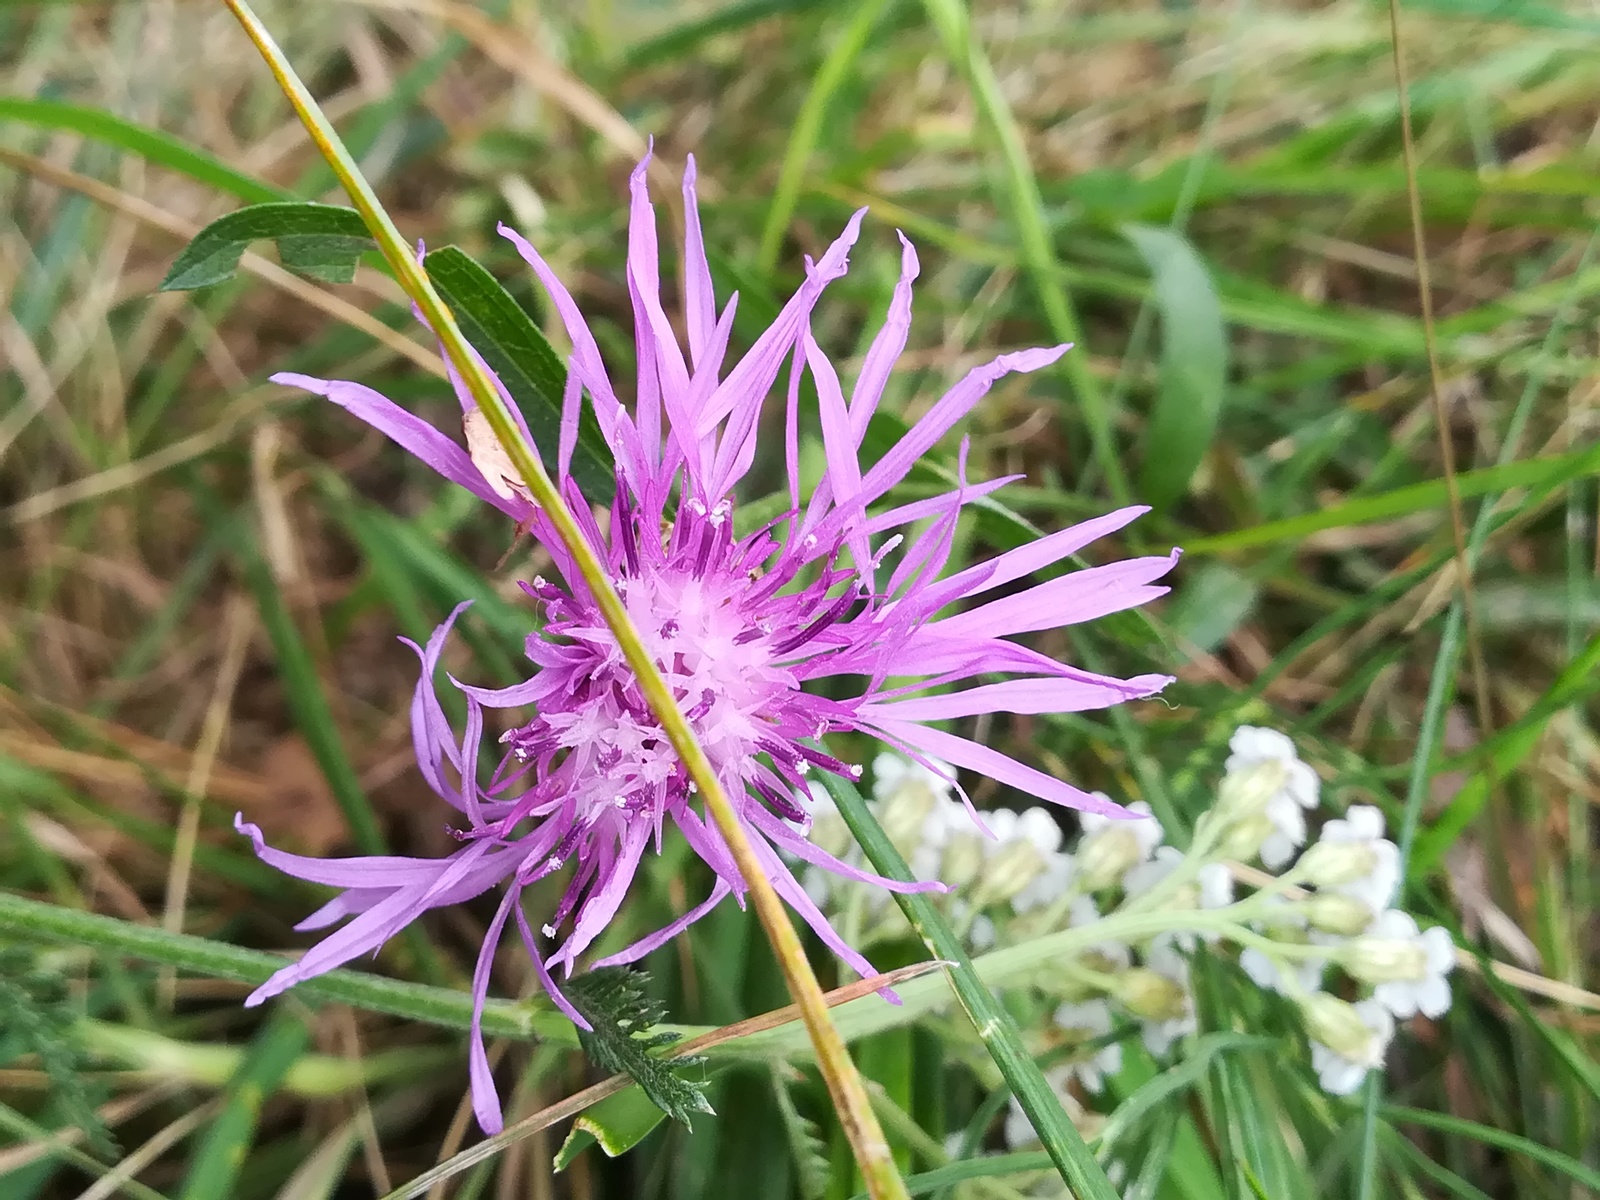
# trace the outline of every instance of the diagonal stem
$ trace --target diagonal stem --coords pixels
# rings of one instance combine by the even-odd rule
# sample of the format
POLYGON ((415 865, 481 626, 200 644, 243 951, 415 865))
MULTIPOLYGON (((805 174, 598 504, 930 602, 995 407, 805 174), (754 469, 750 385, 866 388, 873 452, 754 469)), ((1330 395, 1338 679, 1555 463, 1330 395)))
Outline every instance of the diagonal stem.
POLYGON ((536 503, 543 509, 591 593, 650 706, 706 804, 739 869, 816 1050, 818 1064, 871 1196, 896 1199, 907 1195, 863 1083, 828 1012, 823 993, 783 905, 763 871, 736 810, 650 654, 635 631, 609 577, 532 448, 523 439, 506 406, 449 311, 316 102, 245 0, 224 0, 270 67, 279 85, 362 216, 401 285, 418 306, 536 503))

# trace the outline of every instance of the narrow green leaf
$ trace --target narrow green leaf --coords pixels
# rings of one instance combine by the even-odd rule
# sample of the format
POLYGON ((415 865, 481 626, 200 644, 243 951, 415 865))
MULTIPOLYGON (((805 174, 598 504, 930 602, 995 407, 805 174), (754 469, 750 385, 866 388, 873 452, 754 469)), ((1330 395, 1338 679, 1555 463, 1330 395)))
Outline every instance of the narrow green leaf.
MULTIPOLYGON (((525 419, 548 469, 554 474, 566 370, 560 357, 531 318, 487 270, 458 248, 449 245, 426 254, 423 264, 434 286, 454 314, 463 333, 509 392, 525 419)), ((590 405, 583 408, 571 471, 587 498, 602 500, 609 498, 615 487, 614 463, 590 405)))
POLYGON ((651 1032, 665 1014, 662 1003, 644 993, 642 973, 621 968, 608 968, 579 975, 565 985, 573 1005, 592 1023, 592 1031, 578 1030, 579 1043, 592 1061, 606 1071, 630 1075, 656 1107, 688 1127, 692 1112, 713 1112, 701 1086, 686 1079, 682 1072, 701 1069, 705 1060, 698 1056, 663 1060, 649 1054, 679 1040, 679 1033, 658 1030, 651 1032))
POLYGON ((238 1178, 254 1142, 264 1102, 276 1091, 284 1076, 306 1049, 309 1035, 306 1025, 280 1008, 275 1018, 258 1032, 237 1075, 229 1083, 223 1109, 195 1152, 179 1200, 226 1200, 237 1192, 238 1178))
POLYGON ((1430 827, 1418 833, 1412 859, 1412 871, 1420 877, 1439 865, 1452 845, 1485 807, 1495 784, 1509 776, 1536 747, 1553 717, 1584 694, 1600 666, 1600 635, 1595 635, 1565 667, 1527 715, 1495 736, 1485 767, 1472 776, 1430 827))
MULTIPOLYGON (((937 959, 947 962, 945 976, 985 1047, 1023 1109, 1060 1175, 1080 1200, 1117 1200, 1115 1191, 1024 1045, 1015 1020, 977 973, 965 949, 935 905, 923 894, 895 894, 894 898, 919 937, 937 959)), ((824 773, 821 778, 860 847, 877 872, 892 879, 910 881, 915 878, 852 784, 839 777, 824 773)))
POLYGON ((1075 306, 1065 283, 1044 202, 1021 129, 1007 101, 999 79, 980 42, 974 37, 968 7, 962 0, 922 0, 925 8, 955 69, 964 76, 1003 166, 1003 191, 1017 235, 1019 260, 1030 276, 1053 337, 1077 344, 1077 351, 1062 358, 1060 368, 1082 410, 1098 468, 1104 473, 1110 494, 1119 504, 1128 502, 1129 489, 1114 437, 1115 418, 1091 369, 1075 306))
POLYGON ((572 1129, 554 1159, 554 1170, 558 1173, 565 1170, 582 1150, 597 1143, 607 1156, 615 1158, 637 1145, 665 1119, 667 1114, 649 1099, 639 1087, 631 1087, 602 1100, 577 1117, 572 1129))
POLYGON ((1270 1049, 1274 1044, 1271 1038, 1231 1032, 1217 1032, 1195 1039, 1181 1063, 1157 1073, 1116 1106, 1099 1138, 1101 1146, 1113 1146, 1125 1139, 1147 1116, 1173 1107, 1171 1102, 1182 1093, 1196 1086, 1206 1075, 1218 1055, 1252 1049, 1270 1049))
POLYGON ((134 154, 252 204, 263 203, 292 198, 289 192, 235 170, 206 152, 164 132, 152 129, 97 108, 32 97, 0 96, 0 118, 28 123, 41 128, 76 132, 134 154))
POLYGON ((1520 1154, 1562 1173, 1593 1193, 1600 1194, 1600 1172, 1561 1152, 1519 1135, 1448 1114, 1382 1103, 1378 1108, 1385 1119, 1392 1122, 1410 1124, 1479 1142, 1486 1145, 1520 1154))
MULTIPOLYGON (((1189 540, 1184 546, 1185 553, 1214 553, 1296 541, 1324 530, 1369 523, 1445 506, 1449 500, 1445 482, 1441 479, 1410 485, 1371 496, 1362 496, 1307 513, 1222 534, 1189 540)), ((1459 493, 1464 499, 1521 487, 1549 489, 1578 478, 1600 474, 1600 445, 1571 454, 1526 459, 1457 474, 1459 493)))
POLYGON ((850 13, 848 22, 839 34, 814 75, 810 87, 791 128, 761 236, 756 261, 761 270, 770 275, 776 268, 783 238, 790 225, 809 161, 818 141, 833 98, 843 83, 856 75, 855 63, 867 46, 874 29, 891 0, 864 0, 850 13))
POLYGON ((1169 229, 1128 223, 1121 229, 1149 266, 1153 281, 1153 302, 1162 322, 1159 387, 1146 432, 1139 482, 1139 498, 1160 510, 1181 498, 1215 436, 1221 414, 1228 363, 1228 340, 1218 295, 1206 265, 1187 238, 1169 229))
POLYGON ((354 209, 300 201, 278 201, 253 205, 226 215, 207 225, 182 251, 159 286, 162 291, 190 290, 223 282, 233 275, 244 251, 253 241, 274 240, 284 265, 323 281, 336 283, 352 281, 360 255, 375 245, 359 213, 354 209))
MULTIPOLYGON (((1008 1176, 1049 1170, 1053 1164, 1050 1155, 1042 1151, 1025 1152, 983 1156, 954 1163, 926 1172, 908 1177, 905 1182, 909 1193, 914 1196, 930 1194, 963 1181, 1008 1176)), ((870 1200, 866 1193, 862 1191, 850 1200, 870 1200)))

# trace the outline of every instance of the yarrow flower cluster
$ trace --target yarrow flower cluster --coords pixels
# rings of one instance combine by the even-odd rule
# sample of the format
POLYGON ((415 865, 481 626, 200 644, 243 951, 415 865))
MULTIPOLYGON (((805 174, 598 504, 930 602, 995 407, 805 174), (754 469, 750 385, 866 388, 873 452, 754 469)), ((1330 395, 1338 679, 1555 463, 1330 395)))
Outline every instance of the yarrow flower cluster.
MULTIPOLYGON (((1449 1008, 1454 945, 1444 929, 1419 930, 1414 918, 1396 907, 1400 861, 1377 809, 1359 805, 1324 823, 1316 840, 1295 858, 1308 836, 1306 817, 1319 804, 1319 779, 1283 734, 1247 726, 1236 730, 1215 805, 1199 819, 1187 850, 1164 844, 1164 831, 1142 803, 1129 806, 1147 819, 1127 822, 1084 811, 1076 845, 1066 849, 1054 812, 1042 808, 982 814, 997 838, 976 838, 941 763, 914 764, 887 753, 874 762, 875 815, 919 878, 941 878, 951 889, 938 899, 973 953, 1038 943, 1039 966, 1006 984, 1014 1010, 1034 1013, 1031 1036, 1066 1110, 1089 1137, 1099 1119, 1088 1104, 1121 1067, 1124 1043, 1135 1036, 1155 1058, 1171 1057, 1198 1028, 1189 957, 1203 943, 1220 952, 1234 948, 1246 979, 1291 1001, 1309 1035, 1311 1067, 1328 1093, 1345 1095, 1382 1064, 1399 1018, 1440 1016, 1449 1008), (1234 863, 1269 859, 1281 869, 1269 884, 1236 896, 1234 863), (1355 1001, 1322 990, 1330 965, 1342 970, 1355 1001)), ((909 935, 909 927, 883 894, 810 870, 804 878, 813 895, 862 945, 909 935)), ((822 789, 812 789, 813 837, 855 862, 843 824, 822 789)), ((1031 1126, 1014 1102, 1004 1130, 1013 1147, 1033 1141, 1031 1126)))
MULTIPOLYGON (((528 240, 500 228, 541 281, 572 343, 556 456, 556 481, 730 796, 771 885, 835 953, 865 976, 871 965, 829 922, 789 867, 790 858, 838 879, 897 889, 809 830, 801 794, 811 770, 860 775, 823 746, 830 734, 866 733, 900 750, 953 785, 954 767, 977 772, 1044 801, 1118 818, 1117 805, 935 724, 990 713, 1061 713, 1101 708, 1157 693, 1168 677, 1109 678, 1056 662, 1013 639, 1129 608, 1156 597, 1177 554, 1137 558, 1022 584, 1146 511, 1130 506, 944 576, 962 509, 1009 481, 966 482, 964 442, 956 488, 939 496, 893 504, 890 490, 1006 375, 1047 367, 1069 346, 1006 353, 963 377, 876 462, 863 467, 860 446, 909 331, 917 255, 902 236, 901 279, 849 393, 811 333, 810 316, 827 284, 843 275, 865 211, 856 213, 747 354, 727 365, 737 296, 718 312, 702 238, 692 159, 683 178, 686 236, 680 271, 684 347, 661 300, 656 226, 642 163, 632 176, 626 279, 633 310, 638 372, 627 407, 572 296, 528 240), (735 489, 754 463, 764 408, 788 362, 782 425, 790 506, 778 520, 736 533, 735 489), (585 497, 570 474, 585 395, 615 461, 614 494, 585 497), (801 379, 811 376, 827 472, 803 501, 799 473, 801 379), (812 690, 824 680, 850 684, 843 699, 812 690)), ((584 1023, 554 983, 554 968, 570 972, 617 912, 643 856, 673 825, 716 878, 708 895, 677 921, 602 961, 629 963, 661 945, 731 895, 742 904, 747 887, 547 515, 533 504, 458 378, 466 446, 361 384, 281 374, 274 379, 327 397, 532 533, 553 560, 555 577, 528 580, 530 679, 501 689, 450 680, 465 703, 464 729, 452 730, 434 685, 459 607, 422 647, 411 721, 420 772, 433 790, 458 811, 460 849, 448 857, 315 860, 268 848, 257 827, 238 821, 262 858, 294 876, 346 889, 300 926, 315 930, 351 919, 249 997, 253 1004, 375 948, 422 913, 504 887, 474 972, 473 1096, 480 1125, 493 1132, 502 1120, 477 1026, 497 945, 513 920, 545 991, 575 1022, 584 1023), (563 869, 571 871, 560 902, 534 929, 518 900, 524 888, 563 869), (501 724, 499 764, 482 779, 477 766, 499 709, 521 714, 501 724)), ((997 878, 985 897, 1014 898, 997 878)))

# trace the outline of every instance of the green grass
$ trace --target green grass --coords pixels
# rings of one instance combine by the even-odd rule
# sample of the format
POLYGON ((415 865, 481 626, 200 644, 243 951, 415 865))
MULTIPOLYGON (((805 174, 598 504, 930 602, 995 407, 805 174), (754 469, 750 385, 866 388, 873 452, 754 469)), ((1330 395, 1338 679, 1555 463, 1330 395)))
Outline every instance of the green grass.
MULTIPOLYGON (((1193 828, 1238 722, 1285 728, 1324 775, 1327 808, 1379 803, 1410 850, 1407 905, 1495 959, 1513 960, 1522 934, 1549 980, 1593 990, 1597 466, 1592 425, 1600 271, 1592 261, 1600 23, 1549 4, 1413 3, 1404 12, 1421 211, 1428 240, 1441 374, 1474 564, 1475 624, 1452 601, 1453 543, 1417 292, 1387 10, 1372 4, 1151 7, 751 0, 724 5, 532 4, 486 3, 491 20, 536 30, 548 62, 512 76, 474 40, 483 30, 388 6, 273 5, 262 10, 407 235, 478 257, 548 332, 557 327, 494 222, 523 227, 573 286, 624 380, 632 330, 622 278, 627 158, 607 121, 651 134, 669 171, 695 152, 719 297, 742 293, 734 340, 746 345, 855 205, 873 207, 851 269, 817 312, 816 336, 850 374, 894 288, 902 227, 923 257, 910 352, 884 403, 893 419, 921 413, 955 373, 996 352, 1065 339, 1079 343, 1057 370, 1000 387, 971 419, 973 479, 1023 472, 957 539, 966 562, 1132 496, 1160 506, 1129 533, 1142 551, 1185 547, 1173 595, 1141 619, 1100 621, 1045 649, 1096 669, 1177 673, 1166 703, 984 730, 1045 767, 1193 828), (1468 664, 1486 663, 1491 728, 1480 727, 1468 664)), ((156 294, 183 234, 250 200, 341 200, 243 36, 220 6, 56 2, 0 6, 0 882, 15 895, 146 927, 2 917, 82 1016, 79 1075, 119 1147, 113 1156, 72 1135, 76 1117, 34 1046, 0 1027, 0 1196, 58 1200, 109 1176, 129 1196, 323 1199, 382 1195, 474 1141, 450 1132, 467 1085, 460 1001, 489 912, 476 905, 436 915, 363 966, 404 982, 338 986, 261 1012, 237 1003, 273 953, 309 944, 290 929, 317 899, 256 863, 230 825, 237 809, 304 853, 447 853, 443 811, 409 766, 410 638, 476 596, 449 668, 473 679, 518 679, 527 616, 512 585, 542 561, 526 548, 501 569, 508 531, 330 407, 260 387, 275 369, 361 379, 445 425, 456 402, 398 343, 417 336, 393 283, 372 271, 329 293, 377 319, 361 322, 251 275, 198 293, 156 294), (195 768, 232 603, 254 622, 217 762, 195 768), (184 797, 195 787, 201 815, 182 942, 158 934, 184 797), (348 1055, 367 1066, 319 1090, 295 1082, 348 1055), (132 1063, 115 1046, 159 1047, 132 1063)), ((1207 1032, 1166 1076, 1136 1053, 1094 1108, 1137 1197, 1576 1197, 1600 1188, 1600 1069, 1591 1013, 1460 973, 1449 1017, 1404 1028, 1378 1094, 1335 1102, 1315 1089, 1292 1017, 1216 963, 1197 975, 1207 1032)), ((517 1137, 451 1181, 458 1196, 850 1197, 860 1188, 814 1072, 779 1070, 732 1049, 707 1051, 711 1117, 657 1126, 615 1161, 590 1148, 552 1175, 565 1125, 517 1137)), ((1048 1157, 997 1158, 1000 1074, 950 1013, 860 1043, 891 1142, 914 1187, 956 1199, 1051 1193, 1048 1157)), ((779 1006, 787 999, 755 922, 730 907, 648 962, 669 1021, 705 1033, 779 1006)), ((522 1117, 556 1106, 595 1078, 554 1017, 504 1001, 491 1021, 522 1117)), ((609 945, 702 895, 705 881, 672 846, 644 871, 609 945)), ((954 467, 951 444, 895 497, 927 495, 954 467)), ((531 995, 525 969, 507 954, 495 994, 531 995)), ((756 469, 748 512, 778 491, 777 473, 756 469)))

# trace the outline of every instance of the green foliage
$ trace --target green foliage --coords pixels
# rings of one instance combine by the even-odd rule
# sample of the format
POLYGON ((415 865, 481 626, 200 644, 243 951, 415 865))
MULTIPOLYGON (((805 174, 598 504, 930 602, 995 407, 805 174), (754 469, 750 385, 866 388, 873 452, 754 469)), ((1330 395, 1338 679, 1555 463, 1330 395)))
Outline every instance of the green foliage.
POLYGON ((226 215, 207 225, 180 253, 159 286, 162 291, 183 291, 216 285, 232 277, 246 248, 254 241, 274 240, 283 264, 309 277, 331 283, 350 283, 361 255, 374 247, 372 239, 355 209, 301 201, 259 203, 226 215))
POLYGON ((1138 478, 1140 499, 1160 510, 1181 497, 1211 444, 1221 420, 1228 365, 1228 337, 1210 272, 1189 240, 1171 230, 1130 223, 1122 229, 1149 266, 1153 278, 1154 304, 1161 318, 1160 382, 1147 424, 1141 468, 1138 478))
POLYGON ((793 1158, 801 1200, 823 1200, 828 1188, 830 1172, 826 1144, 816 1123, 805 1116, 798 1110, 780 1069, 774 1067, 772 1074, 773 1092, 793 1158))
POLYGON ((564 986, 570 999, 593 1027, 591 1031, 578 1030, 579 1043, 592 1062, 608 1072, 629 1074, 655 1106, 677 1121, 690 1126, 692 1112, 714 1113, 701 1084, 686 1076, 703 1068, 706 1059, 694 1056, 663 1060, 650 1052, 666 1049, 681 1039, 681 1034, 657 1029, 667 1014, 663 1003, 646 992, 647 977, 643 973, 620 968, 607 968, 575 977, 564 986))
POLYGON ((108 1158, 116 1153, 115 1141, 96 1110, 96 1089, 83 1076, 88 1062, 74 1032, 79 1015, 68 996, 66 979, 39 962, 35 952, 24 946, 0 944, 0 1031, 19 1042, 21 1051, 35 1055, 50 1084, 52 1098, 58 1108, 65 1127, 82 1130, 93 1152, 108 1158))

